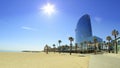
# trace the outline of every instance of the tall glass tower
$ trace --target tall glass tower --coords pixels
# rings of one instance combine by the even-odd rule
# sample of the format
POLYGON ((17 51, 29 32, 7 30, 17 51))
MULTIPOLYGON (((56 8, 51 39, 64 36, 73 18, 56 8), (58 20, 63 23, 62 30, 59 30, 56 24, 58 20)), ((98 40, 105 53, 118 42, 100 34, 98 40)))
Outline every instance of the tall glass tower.
POLYGON ((92 32, 91 23, 90 16, 87 14, 84 15, 80 18, 78 22, 75 30, 76 36, 76 43, 78 43, 82 42, 88 38, 88 37, 92 37, 92 32))

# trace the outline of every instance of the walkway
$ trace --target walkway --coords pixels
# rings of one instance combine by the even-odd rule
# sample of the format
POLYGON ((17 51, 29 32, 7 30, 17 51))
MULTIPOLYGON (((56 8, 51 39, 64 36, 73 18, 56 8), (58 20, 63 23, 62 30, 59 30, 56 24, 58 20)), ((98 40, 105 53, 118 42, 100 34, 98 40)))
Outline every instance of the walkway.
POLYGON ((89 68, 120 68, 120 55, 118 59, 118 57, 114 57, 109 55, 91 55, 91 58, 89 64, 89 68))

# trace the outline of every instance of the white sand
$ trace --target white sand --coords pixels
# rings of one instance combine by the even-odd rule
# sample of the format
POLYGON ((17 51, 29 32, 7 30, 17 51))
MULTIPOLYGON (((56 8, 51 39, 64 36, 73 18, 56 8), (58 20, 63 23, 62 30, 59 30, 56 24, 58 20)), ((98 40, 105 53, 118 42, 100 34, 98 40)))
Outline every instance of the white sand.
POLYGON ((80 54, 71 54, 73 55, 65 54, 61 53, 63 54, 54 53, 56 54, 52 53, 46 54, 42 52, 40 53, 7 53, 3 52, 3 54, 1 51, 0 56, 0 68, 88 68, 89 59, 90 57, 88 56, 84 57, 80 57, 80 54))

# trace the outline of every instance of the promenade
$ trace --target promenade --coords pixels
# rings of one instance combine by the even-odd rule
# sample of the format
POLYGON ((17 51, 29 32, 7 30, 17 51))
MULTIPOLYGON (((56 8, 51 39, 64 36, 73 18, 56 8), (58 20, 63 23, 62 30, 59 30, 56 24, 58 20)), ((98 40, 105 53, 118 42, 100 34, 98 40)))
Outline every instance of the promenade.
POLYGON ((93 55, 92 54, 89 62, 89 68, 120 68, 120 54, 107 54, 109 53, 105 54, 93 55))

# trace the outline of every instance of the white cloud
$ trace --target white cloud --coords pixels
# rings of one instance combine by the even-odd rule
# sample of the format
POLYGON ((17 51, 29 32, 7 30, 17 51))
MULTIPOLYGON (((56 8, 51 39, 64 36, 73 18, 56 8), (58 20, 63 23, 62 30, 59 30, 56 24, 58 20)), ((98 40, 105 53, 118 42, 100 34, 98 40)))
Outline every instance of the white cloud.
POLYGON ((100 23, 101 23, 102 19, 103 18, 97 17, 94 18, 95 22, 100 23))
POLYGON ((25 26, 20 27, 25 30, 36 31, 37 31, 37 29, 25 26))

